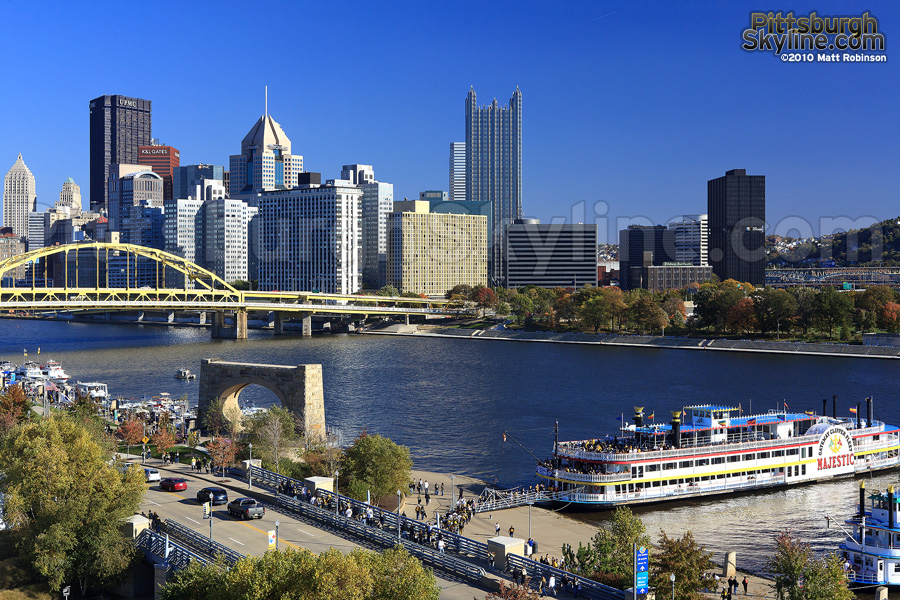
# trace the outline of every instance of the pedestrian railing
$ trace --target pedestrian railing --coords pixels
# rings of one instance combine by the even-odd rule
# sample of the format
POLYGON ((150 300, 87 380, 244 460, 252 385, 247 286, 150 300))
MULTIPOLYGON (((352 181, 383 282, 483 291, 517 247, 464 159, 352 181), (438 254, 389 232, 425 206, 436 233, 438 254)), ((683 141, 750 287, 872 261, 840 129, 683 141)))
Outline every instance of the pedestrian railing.
POLYGON ((184 546, 170 539, 165 535, 157 533, 149 529, 144 529, 135 540, 135 545, 144 552, 145 556, 154 562, 160 561, 165 562, 175 569, 181 569, 186 567, 193 561, 197 561, 203 564, 211 563, 209 559, 193 552, 184 546))
POLYGON ((193 551, 200 554, 205 555, 214 559, 219 555, 223 556, 226 561, 231 565, 235 564, 239 560, 245 558, 245 555, 239 553, 211 539, 207 536, 199 533, 170 519, 166 519, 165 523, 166 531, 170 536, 176 539, 193 551))
POLYGON ((567 571, 521 556, 512 554, 507 556, 507 569, 524 569, 533 585, 543 576, 549 581, 551 575, 555 577, 558 591, 557 596, 562 588, 563 577, 567 578, 571 583, 577 580, 580 589, 579 596, 599 600, 626 600, 625 592, 586 578, 575 575, 567 571))
POLYGON ((544 490, 540 491, 526 490, 498 490, 490 488, 485 488, 475 505, 475 513, 489 512, 528 505, 564 500, 568 496, 584 489, 580 487, 573 490, 555 492, 544 490))

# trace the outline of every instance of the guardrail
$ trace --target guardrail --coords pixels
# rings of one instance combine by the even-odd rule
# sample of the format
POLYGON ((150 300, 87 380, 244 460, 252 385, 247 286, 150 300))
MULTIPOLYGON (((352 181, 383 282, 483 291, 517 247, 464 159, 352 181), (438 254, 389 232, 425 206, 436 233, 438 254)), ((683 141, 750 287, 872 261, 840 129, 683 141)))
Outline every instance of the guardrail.
POLYGON ((507 568, 525 568, 527 575, 532 582, 539 581, 542 574, 548 580, 551 575, 555 576, 557 584, 557 596, 561 595, 559 591, 562 587, 563 577, 577 580, 580 587, 579 597, 593 598, 597 600, 626 600, 626 592, 599 583, 573 574, 569 572, 519 555, 512 554, 507 556, 507 568))
POLYGON ((210 557, 214 558, 218 555, 222 555, 229 564, 233 565, 239 560, 245 558, 245 555, 239 553, 197 532, 170 519, 165 519, 166 532, 171 536, 179 540, 186 546, 198 553, 204 554, 210 557))
POLYGON ((208 564, 212 561, 191 551, 187 548, 171 540, 167 540, 166 536, 156 533, 149 529, 144 529, 135 540, 135 545, 142 550, 148 558, 152 555, 166 562, 175 569, 181 569, 186 567, 194 560, 204 564, 208 564))

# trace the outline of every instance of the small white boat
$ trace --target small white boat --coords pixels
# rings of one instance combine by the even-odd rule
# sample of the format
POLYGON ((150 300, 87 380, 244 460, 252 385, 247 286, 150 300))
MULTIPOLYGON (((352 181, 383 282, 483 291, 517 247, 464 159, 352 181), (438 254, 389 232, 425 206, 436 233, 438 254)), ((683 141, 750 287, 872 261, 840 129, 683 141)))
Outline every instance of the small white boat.
POLYGON ((70 378, 62 369, 60 363, 53 360, 50 360, 41 367, 42 372, 47 378, 56 383, 64 382, 70 378))
POLYGON ((100 402, 105 402, 108 398, 108 391, 107 384, 99 382, 82 382, 78 381, 75 386, 76 394, 89 396, 90 398, 100 402))
POLYGON ((17 377, 32 379, 47 379, 40 367, 36 362, 28 361, 21 366, 19 368, 16 372, 17 377))
POLYGON ((176 378, 184 380, 192 380, 196 378, 196 374, 193 373, 189 370, 185 368, 181 368, 176 375, 176 378))

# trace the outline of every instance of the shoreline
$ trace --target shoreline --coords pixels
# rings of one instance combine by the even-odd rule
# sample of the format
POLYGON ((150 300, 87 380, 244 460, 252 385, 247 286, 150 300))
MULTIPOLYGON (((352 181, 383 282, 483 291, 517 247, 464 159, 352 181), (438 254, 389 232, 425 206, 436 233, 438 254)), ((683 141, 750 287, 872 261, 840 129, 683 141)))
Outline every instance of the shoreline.
POLYGON ((704 351, 737 352, 825 357, 900 359, 900 348, 884 346, 871 346, 840 344, 741 340, 730 340, 719 338, 694 338, 604 334, 537 332, 498 330, 470 330, 441 328, 425 331, 391 331, 383 330, 358 332, 369 335, 388 335, 404 337, 430 337, 525 342, 569 344, 597 346, 666 349, 704 351))

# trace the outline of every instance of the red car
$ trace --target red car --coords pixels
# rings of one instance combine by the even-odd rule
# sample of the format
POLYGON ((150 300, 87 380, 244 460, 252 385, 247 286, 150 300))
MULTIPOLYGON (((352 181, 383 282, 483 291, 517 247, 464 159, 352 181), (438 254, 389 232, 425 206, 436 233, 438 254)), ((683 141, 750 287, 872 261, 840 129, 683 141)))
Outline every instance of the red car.
POLYGON ((185 491, 187 488, 187 484, 186 479, 169 477, 161 480, 159 485, 162 490, 171 491, 185 491))

